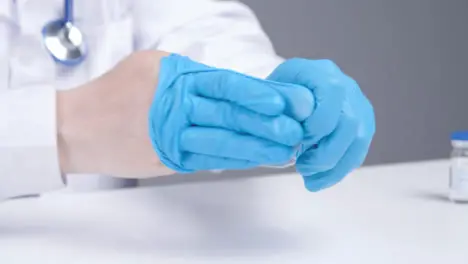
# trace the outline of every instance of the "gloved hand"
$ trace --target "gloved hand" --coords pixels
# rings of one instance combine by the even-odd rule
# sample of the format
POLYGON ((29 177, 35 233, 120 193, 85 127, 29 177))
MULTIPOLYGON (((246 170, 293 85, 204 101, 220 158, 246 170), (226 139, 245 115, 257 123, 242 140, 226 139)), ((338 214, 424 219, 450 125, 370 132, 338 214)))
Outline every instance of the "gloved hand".
POLYGON ((305 119, 312 112, 314 100, 309 90, 297 85, 280 83, 252 78, 232 71, 214 68, 192 61, 187 58, 173 54, 161 60, 158 85, 149 114, 150 135, 153 146, 162 162, 168 167, 179 172, 189 172, 201 170, 230 169, 245 169, 262 165, 286 163, 295 154, 295 149, 303 139, 303 128, 295 119, 305 119), (288 91, 286 97, 280 94, 288 91))
POLYGON ((373 108, 371 104, 362 92, 356 82, 351 78, 343 73, 332 61, 325 60, 290 59, 281 64, 267 79, 287 83, 301 85, 310 89, 315 97, 315 108, 311 116, 306 119, 302 124, 304 131, 304 140, 298 155, 296 163, 296 169, 304 178, 306 188, 311 191, 317 191, 332 186, 340 181, 350 172, 361 165, 365 159, 375 131, 375 124, 373 108))

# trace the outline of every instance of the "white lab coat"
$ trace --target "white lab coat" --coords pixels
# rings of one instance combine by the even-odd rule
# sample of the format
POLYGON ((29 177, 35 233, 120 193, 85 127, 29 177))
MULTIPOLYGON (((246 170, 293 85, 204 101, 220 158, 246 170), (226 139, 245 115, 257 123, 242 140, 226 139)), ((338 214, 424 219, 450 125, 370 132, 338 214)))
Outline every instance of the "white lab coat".
POLYGON ((81 0, 75 1, 74 11, 76 24, 83 30, 89 49, 89 56, 80 66, 71 69, 55 64, 41 43, 41 30, 44 24, 62 16, 64 0, 0 0, 0 200, 11 197, 42 193, 61 189, 66 186, 63 179, 68 179, 68 185, 77 189, 90 189, 121 184, 119 180, 104 176, 86 175, 71 177, 61 177, 57 152, 55 90, 72 88, 85 83, 109 70, 120 60, 134 51, 145 49, 157 49, 182 54, 209 65, 232 69, 260 77, 266 76, 281 62, 252 12, 245 5, 231 1, 199 0, 81 0))

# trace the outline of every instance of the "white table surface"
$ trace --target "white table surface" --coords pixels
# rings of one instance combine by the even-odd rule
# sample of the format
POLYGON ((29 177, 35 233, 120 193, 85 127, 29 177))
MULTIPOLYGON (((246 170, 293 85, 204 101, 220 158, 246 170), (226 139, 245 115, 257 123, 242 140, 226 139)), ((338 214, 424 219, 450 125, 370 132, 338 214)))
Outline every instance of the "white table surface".
POLYGON ((445 160, 363 168, 354 173, 338 186, 322 193, 306 193, 299 176, 291 174, 272 177, 126 190, 87 194, 51 194, 38 199, 17 200, 0 204, 0 264, 21 263, 84 263, 88 264, 153 263, 297 263, 394 264, 398 263, 425 264, 468 264, 468 205, 451 204, 446 198, 448 175, 448 164, 445 160))

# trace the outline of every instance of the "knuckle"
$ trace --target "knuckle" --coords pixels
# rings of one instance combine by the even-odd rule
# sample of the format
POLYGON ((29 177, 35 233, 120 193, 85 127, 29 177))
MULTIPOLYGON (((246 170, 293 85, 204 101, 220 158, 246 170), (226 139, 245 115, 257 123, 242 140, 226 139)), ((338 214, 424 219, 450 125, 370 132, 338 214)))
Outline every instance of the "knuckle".
POLYGON ((322 59, 316 61, 318 66, 319 67, 323 70, 328 73, 336 73, 341 72, 341 71, 337 64, 331 60, 329 59, 322 59))
POLYGON ((212 85, 211 89, 217 94, 222 95, 220 96, 225 96, 230 87, 232 78, 231 74, 228 73, 224 71, 220 71, 216 73, 216 81, 212 85))
POLYGON ((343 126, 344 131, 346 131, 346 133, 351 133, 356 134, 358 131, 360 124, 359 120, 355 117, 345 115, 342 120, 343 126))
POLYGON ((330 74, 323 74, 320 81, 315 90, 316 94, 318 93, 325 99, 333 101, 343 101, 345 97, 346 91, 346 84, 342 78, 338 75, 330 74))
MULTIPOLYGON (((285 71, 289 73, 294 72, 294 74, 299 75, 304 72, 306 72, 310 67, 311 69, 313 65, 313 61, 311 60, 306 59, 302 58, 292 58, 287 60, 282 63, 274 70, 273 75, 274 77, 278 77, 282 75, 285 71)), ((297 78, 297 76, 289 76, 292 77, 297 78)))
POLYGON ((226 102, 220 102, 220 110, 221 114, 229 125, 233 130, 238 131, 240 130, 240 124, 242 124, 241 120, 239 120, 240 116, 239 117, 239 112, 236 105, 230 104, 226 102))
POLYGON ((197 122, 198 114, 197 109, 201 109, 200 105, 201 103, 199 98, 186 96, 182 100, 182 107, 181 112, 184 113, 189 123, 197 122))
POLYGON ((220 71, 216 74, 218 74, 218 83, 221 87, 225 87, 231 83, 232 78, 232 74, 226 71, 220 71))
POLYGON ((334 91, 330 91, 330 95, 334 97, 337 100, 344 100, 344 99, 346 92, 346 85, 341 78, 340 78, 336 76, 330 76, 327 80, 328 84, 333 90, 334 91))
POLYGON ((348 87, 352 91, 361 91, 359 84, 356 80, 345 74, 342 75, 342 81, 343 79, 344 86, 348 87))
POLYGON ((286 65, 291 64, 295 65, 299 64, 310 63, 310 60, 302 58, 298 58, 297 57, 289 59, 282 64, 286 65))
POLYGON ((369 99, 365 96, 363 96, 364 98, 363 102, 364 102, 363 104, 365 108, 372 116, 372 118, 375 114, 375 110, 373 105, 369 99))
POLYGON ((186 144, 192 140, 191 135, 188 129, 182 129, 180 132, 179 139, 179 143, 182 148, 183 149, 186 144))

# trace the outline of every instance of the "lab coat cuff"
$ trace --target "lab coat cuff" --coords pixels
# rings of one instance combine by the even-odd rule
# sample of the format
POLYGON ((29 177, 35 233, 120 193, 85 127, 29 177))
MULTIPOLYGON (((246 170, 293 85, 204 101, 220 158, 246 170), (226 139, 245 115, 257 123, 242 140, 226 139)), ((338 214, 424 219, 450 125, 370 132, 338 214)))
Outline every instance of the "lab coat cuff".
POLYGON ((30 86, 23 89, 5 91, 0 97, 0 199, 36 194, 56 190, 64 187, 65 183, 60 170, 57 144, 56 115, 56 92, 53 86, 41 85, 43 86, 30 86))

